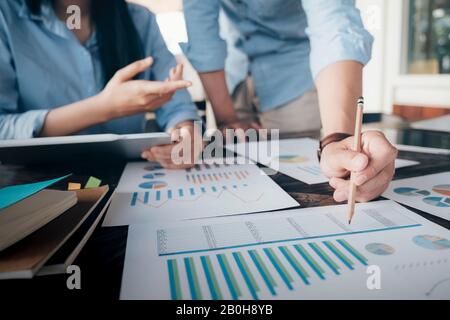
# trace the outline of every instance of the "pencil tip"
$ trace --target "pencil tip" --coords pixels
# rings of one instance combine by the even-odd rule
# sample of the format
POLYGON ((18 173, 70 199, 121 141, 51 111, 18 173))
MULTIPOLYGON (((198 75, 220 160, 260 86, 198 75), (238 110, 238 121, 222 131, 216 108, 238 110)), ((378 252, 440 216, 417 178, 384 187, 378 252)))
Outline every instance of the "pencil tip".
POLYGON ((348 224, 350 225, 351 224, 351 220, 348 220, 348 224))

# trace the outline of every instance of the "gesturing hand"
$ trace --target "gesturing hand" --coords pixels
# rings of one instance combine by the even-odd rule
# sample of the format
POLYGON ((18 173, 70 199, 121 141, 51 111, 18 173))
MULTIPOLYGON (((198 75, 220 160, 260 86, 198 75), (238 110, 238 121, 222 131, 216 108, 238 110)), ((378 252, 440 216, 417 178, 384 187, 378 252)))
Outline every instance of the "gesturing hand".
POLYGON ((104 89, 99 95, 101 102, 101 107, 107 109, 108 118, 112 119, 156 110, 169 101, 177 90, 184 89, 191 85, 191 82, 182 80, 182 73, 183 69, 180 65, 170 71, 170 74, 166 81, 132 80, 136 75, 148 69, 154 63, 151 57, 146 59, 137 61, 117 71, 113 78, 108 83, 104 89))
POLYGON ((348 200, 349 180, 344 179, 352 171, 352 180, 357 186, 356 202, 367 202, 381 195, 383 191, 387 188, 395 172, 395 160, 397 156, 397 151, 395 147, 391 145, 384 135, 380 132, 374 131, 370 131, 362 134, 362 153, 352 151, 353 137, 350 137, 339 142, 328 144, 322 152, 321 163, 321 167, 324 174, 330 178, 330 185, 335 189, 334 196, 335 201, 340 202, 348 200))

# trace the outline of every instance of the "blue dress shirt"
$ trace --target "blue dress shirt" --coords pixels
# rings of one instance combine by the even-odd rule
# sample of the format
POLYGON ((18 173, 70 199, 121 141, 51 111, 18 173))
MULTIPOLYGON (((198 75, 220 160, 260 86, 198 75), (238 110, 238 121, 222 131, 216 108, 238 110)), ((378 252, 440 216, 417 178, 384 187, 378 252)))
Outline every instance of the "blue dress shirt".
MULTIPOLYGON (((43 2, 42 15, 36 16, 31 13, 23 0, 1 0, 0 5, 0 139, 19 139, 35 137, 40 133, 47 113, 51 109, 76 102, 98 94, 104 88, 104 81, 95 32, 83 46, 67 27, 65 23, 56 17, 49 0, 43 2)), ((142 79, 162 81, 168 77, 170 68, 176 65, 176 61, 165 45, 153 14, 143 7, 129 4, 129 10, 144 47, 145 55, 154 57, 154 65, 142 75, 142 79)), ((161 128, 169 128, 185 120, 198 120, 197 111, 186 89, 176 93, 172 100, 156 111, 157 121, 161 128)), ((144 115, 140 114, 111 121, 84 130, 78 134, 112 133, 123 134, 143 132, 145 121, 144 115)))
MULTIPOLYGON (((210 72, 224 69, 227 52, 227 45, 220 35, 218 19, 221 8, 241 34, 234 45, 248 56, 249 66, 244 75, 251 74, 262 111, 266 111, 280 106, 299 97, 309 90, 314 89, 314 79, 320 71, 329 65, 339 61, 350 60, 365 64, 370 60, 373 38, 364 27, 354 0, 184 0, 184 6, 189 42, 182 47, 197 72, 210 72)), ((243 68, 236 64, 236 68, 243 68)), ((233 87, 238 83, 231 83, 233 87)))

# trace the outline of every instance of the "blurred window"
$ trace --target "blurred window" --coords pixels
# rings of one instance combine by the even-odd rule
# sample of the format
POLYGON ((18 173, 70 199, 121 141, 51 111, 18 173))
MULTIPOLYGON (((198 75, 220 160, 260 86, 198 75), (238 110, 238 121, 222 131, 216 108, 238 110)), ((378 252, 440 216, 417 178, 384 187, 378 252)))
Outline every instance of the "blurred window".
POLYGON ((185 25, 184 16, 182 10, 182 0, 127 0, 127 1, 139 4, 148 8, 154 13, 156 14, 157 21, 163 37, 169 50, 175 55, 179 55, 182 54, 181 50, 178 44, 181 42, 187 42, 187 35, 185 25))
POLYGON ((407 62, 406 71, 409 74, 450 74, 450 0, 409 0, 409 17, 407 62))

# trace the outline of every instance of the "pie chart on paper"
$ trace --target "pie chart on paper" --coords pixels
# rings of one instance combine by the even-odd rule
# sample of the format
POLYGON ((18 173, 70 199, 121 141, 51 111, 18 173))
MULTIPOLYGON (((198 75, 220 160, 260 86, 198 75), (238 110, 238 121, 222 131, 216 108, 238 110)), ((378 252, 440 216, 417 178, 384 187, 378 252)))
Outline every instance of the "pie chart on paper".
POLYGON ((393 190, 395 193, 406 196, 426 196, 430 195, 430 192, 426 190, 422 190, 414 188, 408 187, 400 187, 393 190))
POLYGON ((390 255, 394 253, 395 251, 396 250, 392 247, 386 244, 380 243, 371 243, 365 246, 366 250, 376 255, 390 255))
POLYGON ((150 173, 143 176, 143 178, 147 179, 151 179, 160 178, 165 176, 165 173, 161 172, 158 172, 154 173, 150 173))
POLYGON ((450 196, 450 184, 447 184, 443 185, 437 185, 432 188, 433 191, 439 194, 446 196, 450 196))
POLYGON ((432 250, 443 250, 450 249, 450 241, 447 239, 438 236, 430 235, 417 235, 412 239, 415 244, 421 247, 432 250))
POLYGON ((162 189, 166 187, 167 187, 167 183, 166 183, 162 181, 148 181, 150 182, 145 182, 140 184, 139 187, 143 189, 162 189))
POLYGON ((450 198, 440 197, 427 197, 423 199, 424 202, 430 205, 437 207, 449 207, 450 209, 450 198))

